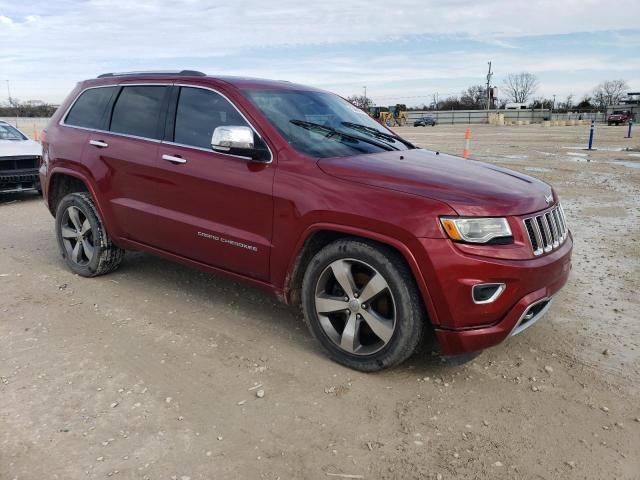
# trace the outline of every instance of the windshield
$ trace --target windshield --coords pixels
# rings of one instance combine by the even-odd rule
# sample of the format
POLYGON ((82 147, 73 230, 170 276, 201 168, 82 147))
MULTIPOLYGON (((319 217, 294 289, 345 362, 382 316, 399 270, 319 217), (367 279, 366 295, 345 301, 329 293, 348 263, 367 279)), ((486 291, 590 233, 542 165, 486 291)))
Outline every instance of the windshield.
POLYGON ((23 141, 28 139, 24 135, 15 128, 7 124, 0 124, 0 140, 18 140, 23 141))
POLYGON ((318 158, 346 156, 365 153, 376 153, 392 150, 404 150, 414 147, 387 130, 361 110, 339 96, 324 92, 296 90, 275 90, 250 89, 244 91, 251 102, 256 106, 291 145, 300 152, 318 158))

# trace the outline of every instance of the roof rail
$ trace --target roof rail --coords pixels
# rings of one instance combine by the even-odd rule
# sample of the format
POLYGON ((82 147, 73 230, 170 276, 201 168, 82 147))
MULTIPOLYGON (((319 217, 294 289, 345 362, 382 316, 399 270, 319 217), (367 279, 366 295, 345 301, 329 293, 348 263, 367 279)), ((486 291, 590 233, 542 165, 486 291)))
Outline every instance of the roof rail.
POLYGON ((183 70, 177 71, 141 71, 119 72, 113 72, 101 74, 96 78, 105 78, 119 76, 133 76, 156 75, 186 76, 206 76, 206 74, 202 72, 194 70, 183 70))

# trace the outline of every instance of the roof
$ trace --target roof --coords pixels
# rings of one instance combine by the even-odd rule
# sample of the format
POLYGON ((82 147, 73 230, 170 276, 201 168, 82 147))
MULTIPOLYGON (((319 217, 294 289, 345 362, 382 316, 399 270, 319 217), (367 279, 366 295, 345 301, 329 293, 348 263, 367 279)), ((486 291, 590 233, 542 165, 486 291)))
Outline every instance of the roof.
POLYGON ((247 88, 268 89, 315 90, 320 90, 315 88, 299 84, 295 84, 285 80, 272 80, 259 78, 235 76, 223 76, 210 75, 194 70, 177 70, 175 71, 146 71, 132 72, 110 73, 101 74, 96 78, 87 80, 88 83, 95 84, 114 83, 114 81, 128 82, 146 80, 169 80, 173 82, 178 82, 181 78, 200 83, 207 83, 208 80, 214 82, 223 82, 241 89, 247 88))

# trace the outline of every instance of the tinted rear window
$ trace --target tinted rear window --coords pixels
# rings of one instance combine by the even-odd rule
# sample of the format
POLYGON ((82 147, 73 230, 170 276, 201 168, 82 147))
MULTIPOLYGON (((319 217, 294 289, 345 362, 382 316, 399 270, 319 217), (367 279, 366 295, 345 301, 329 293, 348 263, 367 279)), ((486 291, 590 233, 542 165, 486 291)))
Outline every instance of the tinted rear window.
POLYGON ((212 133, 216 127, 228 125, 239 126, 249 126, 233 105, 218 93, 198 88, 182 87, 180 93, 176 115, 174 141, 181 144, 209 149, 211 148, 212 133))
POLYGON ((114 132, 148 138, 159 139, 158 130, 158 124, 162 110, 163 101, 167 88, 166 86, 132 86, 123 88, 114 106, 110 130, 114 132))
POLYGON ((103 121, 105 110, 110 99, 117 87, 103 87, 99 88, 93 88, 83 92, 73 105, 65 120, 65 124, 89 128, 94 128, 98 129, 103 128, 103 121))

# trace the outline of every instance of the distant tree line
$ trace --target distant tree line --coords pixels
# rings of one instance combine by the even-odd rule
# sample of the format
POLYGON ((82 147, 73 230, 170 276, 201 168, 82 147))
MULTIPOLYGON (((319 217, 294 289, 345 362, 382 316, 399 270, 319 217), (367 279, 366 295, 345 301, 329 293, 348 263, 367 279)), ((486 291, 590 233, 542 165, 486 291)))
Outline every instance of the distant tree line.
POLYGON ((21 102, 20 100, 13 98, 9 98, 8 102, 0 103, 0 117, 51 117, 58 107, 56 106, 44 103, 39 103, 35 104, 26 102, 21 102))
MULTIPOLYGON (((629 87, 625 80, 607 80, 597 86, 576 103, 572 93, 563 99, 547 98, 534 95, 540 85, 538 79, 535 75, 528 72, 521 72, 507 75, 500 90, 499 99, 495 104, 495 108, 504 109, 508 103, 516 103, 525 104, 534 109, 552 109, 557 112, 606 111, 608 106, 619 104, 629 87)), ((406 110, 478 110, 485 109, 487 104, 487 90, 485 85, 473 85, 464 90, 458 95, 451 95, 443 99, 433 96, 433 101, 410 107, 406 110)), ((366 108, 375 105, 371 99, 360 95, 353 95, 347 99, 360 108, 366 108)))

